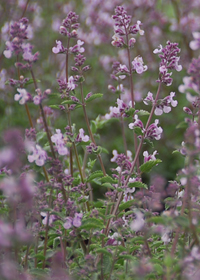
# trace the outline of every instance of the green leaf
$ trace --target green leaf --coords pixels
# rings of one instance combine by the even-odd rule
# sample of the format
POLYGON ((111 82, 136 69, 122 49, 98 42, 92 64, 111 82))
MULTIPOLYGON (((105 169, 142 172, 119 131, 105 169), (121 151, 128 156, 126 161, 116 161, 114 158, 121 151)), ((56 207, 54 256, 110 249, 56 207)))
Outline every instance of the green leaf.
POLYGON ((34 269, 30 269, 30 274, 36 276, 42 276, 43 277, 47 274, 48 270, 47 269, 39 268, 32 268, 34 269))
POLYGON ((50 108, 56 109, 60 109, 59 105, 49 105, 50 108))
POLYGON ((153 167, 159 163, 162 162, 160 159, 155 159, 157 160, 152 160, 148 161, 140 166, 140 170, 142 173, 145 172, 150 172, 153 167))
POLYGON ((137 112, 138 117, 139 116, 143 116, 151 114, 147 111, 145 110, 141 110, 137 112))
POLYGON ((91 218, 86 218, 86 219, 82 221, 82 225, 78 228, 81 229, 89 230, 94 229, 100 229, 104 228, 104 224, 102 220, 101 219, 91 218))
POLYGON ((97 178, 100 178, 104 176, 104 175, 102 171, 97 171, 93 172, 87 179, 87 182, 91 182, 93 180, 97 178))
POLYGON ((117 179, 113 179, 111 176, 107 175, 102 178, 101 179, 102 184, 103 183, 108 183, 115 184, 119 181, 117 179))
POLYGON ((130 200, 124 203, 121 203, 119 206, 119 210, 122 211, 132 206, 135 202, 135 200, 130 200))
POLYGON ((96 124, 94 120, 93 119, 90 123, 91 130, 93 134, 95 134, 97 130, 96 124))
POLYGON ((103 248, 98 248, 100 249, 96 249, 95 252, 96 253, 102 253, 106 255, 112 256, 112 254, 110 252, 103 248))
POLYGON ((37 133, 36 138, 36 142, 38 142, 46 136, 46 132, 41 131, 37 133))
POLYGON ((94 94, 87 99, 86 102, 87 103, 94 100, 95 99, 100 98, 104 95, 100 93, 95 93, 97 94, 94 94))
POLYGON ((137 181, 136 182, 128 183, 128 187, 131 188, 143 188, 148 189, 147 185, 141 182, 137 181))
POLYGON ((188 124, 184 121, 180 122, 176 127, 177 129, 180 128, 185 128, 185 130, 188 126, 188 124))
POLYGON ((111 190, 115 190, 115 188, 109 183, 103 183, 102 186, 108 188, 113 189, 111 190))
POLYGON ((96 159, 92 160, 89 158, 89 162, 87 164, 88 168, 90 168, 92 170, 96 161, 96 159))
POLYGON ((139 135, 143 135, 142 129, 139 127, 134 127, 133 129, 136 134, 139 135))
POLYGON ((180 226, 188 228, 190 225, 189 219, 186 217, 182 216, 178 216, 174 218, 175 222, 180 226))
POLYGON ((69 105, 73 104, 77 104, 78 103, 72 100, 66 100, 61 103, 62 105, 65 104, 69 104, 69 105))
POLYGON ((119 257, 120 259, 129 260, 135 260, 136 258, 130 255, 120 255, 119 257))

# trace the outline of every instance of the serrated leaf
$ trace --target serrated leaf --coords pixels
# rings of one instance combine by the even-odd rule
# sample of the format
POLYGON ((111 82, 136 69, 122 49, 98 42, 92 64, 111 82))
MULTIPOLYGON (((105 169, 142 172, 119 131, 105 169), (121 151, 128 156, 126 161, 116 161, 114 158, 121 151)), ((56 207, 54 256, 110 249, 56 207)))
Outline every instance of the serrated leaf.
POLYGON ((36 142, 38 142, 46 136, 46 132, 41 131, 37 133, 36 138, 36 142))
POLYGON ((137 181, 136 182, 128 183, 128 187, 131 188, 143 188, 148 189, 147 185, 141 182, 137 181))
POLYGON ((180 128, 187 128, 188 126, 188 124, 184 121, 180 122, 176 127, 177 129, 180 128))
POLYGON ((107 175, 102 178, 101 179, 102 184, 103 183, 108 183, 115 184, 119 181, 117 179, 113 179, 111 176, 107 175))
POLYGON ((91 130, 93 134, 95 134, 97 130, 96 124, 94 120, 93 119, 90 123, 91 130))
POLYGON ((139 135, 143 135, 142 129, 139 127, 134 127, 133 129, 136 134, 139 135))
POLYGON ((82 105, 81 104, 77 104, 74 109, 82 108, 82 105))
POLYGON ((87 103, 94 100, 95 99, 100 98, 104 95, 100 93, 95 93, 97 94, 94 94, 87 99, 86 102, 87 103))
POLYGON ((112 254, 110 252, 103 248, 98 248, 100 249, 95 249, 95 252, 98 253, 102 253, 106 255, 112 256, 112 254))
POLYGON ((93 180, 97 178, 100 178, 104 176, 104 175, 102 171, 97 171, 93 172, 87 179, 87 182, 91 182, 93 180))
POLYGON ((93 169, 93 167, 96 161, 96 159, 92 160, 89 158, 89 162, 87 164, 88 168, 93 169))
POLYGON ((142 173, 145 172, 150 172, 152 168, 158 164, 158 163, 163 162, 159 159, 155 159, 157 160, 152 160, 148 161, 140 166, 140 170, 142 173))
POLYGON ((151 114, 147 111, 145 110, 141 110, 137 112, 138 117, 139 116, 143 116, 151 114))
POLYGON ((60 109, 59 105, 49 105, 50 108, 56 109, 60 109))
POLYGON ((47 274, 47 270, 42 268, 32 268, 34 269, 30 269, 30 273, 31 275, 40 276, 45 276, 43 275, 47 274))
POLYGON ((135 202, 135 200, 130 200, 124 203, 121 203, 119 206, 119 210, 122 211, 132 206, 135 202))
POLYGON ((66 100, 61 103, 62 105, 65 104, 69 104, 69 105, 73 104, 77 104, 78 103, 72 100, 66 100))
POLYGON ((102 220, 93 218, 87 218, 87 219, 82 221, 82 225, 78 228, 81 229, 89 230, 94 229, 100 229, 104 228, 104 224, 102 220))
POLYGON ((119 258, 127 260, 135 260, 135 257, 134 257, 130 255, 120 255, 119 258))
POLYGON ((115 190, 115 188, 109 183, 103 183, 102 186, 110 189, 115 190))

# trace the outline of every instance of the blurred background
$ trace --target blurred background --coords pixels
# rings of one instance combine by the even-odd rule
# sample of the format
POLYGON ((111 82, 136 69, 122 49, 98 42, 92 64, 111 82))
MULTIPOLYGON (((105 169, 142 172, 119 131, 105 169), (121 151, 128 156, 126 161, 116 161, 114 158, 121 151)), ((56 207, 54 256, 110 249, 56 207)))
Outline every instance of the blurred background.
MULTIPOLYGON (((188 116, 183 112, 183 107, 188 105, 185 95, 178 90, 179 85, 183 84, 183 77, 187 76, 187 69, 193 57, 198 57, 198 51, 190 50, 189 43, 193 39, 192 32, 200 30, 200 2, 193 0, 131 0, 80 0, 66 1, 58 0, 26 1, 2 0, 0 4, 0 128, 1 135, 6 129, 16 127, 24 131, 29 125, 24 106, 13 100, 16 89, 4 84, 10 78, 17 79, 17 71, 15 67, 15 57, 8 59, 4 57, 5 44, 9 37, 10 23, 19 20, 23 15, 29 19, 29 40, 34 46, 33 53, 39 51, 40 55, 39 59, 34 65, 34 71, 36 78, 40 80, 39 85, 42 91, 49 88, 54 93, 59 93, 57 79, 64 77, 65 73, 63 54, 56 55, 52 53, 52 47, 56 46, 55 40, 61 40, 65 47, 66 38, 59 34, 59 27, 69 11, 75 11, 79 16, 80 27, 78 31, 78 37, 84 41, 85 55, 87 59, 85 64, 91 66, 91 70, 85 73, 84 93, 86 96, 89 92, 96 93, 103 93, 103 98, 95 100, 87 105, 87 111, 90 120, 95 119, 99 116, 103 116, 109 112, 109 107, 114 106, 118 96, 108 89, 108 85, 113 83, 110 77, 112 70, 112 63, 117 60, 123 64, 127 62, 126 50, 114 48, 111 43, 114 32, 114 22, 112 18, 116 6, 123 5, 132 17, 132 24, 135 24, 139 19, 142 23, 142 28, 145 32, 144 36, 136 36, 137 42, 131 52, 132 60, 138 55, 142 56, 144 63, 149 70, 140 75, 134 74, 134 88, 136 96, 136 109, 150 109, 141 102, 149 91, 156 95, 159 63, 159 58, 152 51, 160 45, 165 46, 167 40, 178 43, 181 49, 180 58, 180 63, 183 67, 182 71, 173 73, 173 82, 171 86, 162 86, 161 97, 166 97, 171 91, 175 92, 178 106, 169 113, 159 117, 160 124, 163 129, 163 134, 160 141, 154 141, 155 149, 148 145, 143 148, 151 153, 156 149, 162 162, 159 166, 154 168, 152 176, 159 174, 166 182, 175 178, 177 172, 184 164, 184 158, 178 153, 172 153, 175 149, 179 148, 183 139, 185 128, 176 126, 188 116)), ((103 154, 103 160, 109 173, 110 168, 117 167, 110 161, 114 148, 120 153, 124 151, 120 123, 117 119, 109 122, 96 132, 100 135, 97 143, 107 149, 108 153, 103 154)), ((63 129, 67 124, 67 115, 56 108, 49 116, 49 124, 53 127, 63 129)), ((83 127, 87 131, 83 116, 82 108, 72 112, 72 123, 76 123, 77 129, 83 127)), ((29 106, 35 127, 40 131, 39 110, 35 105, 30 103, 29 106)), ((133 133, 128 128, 128 123, 132 122, 131 118, 125 122, 128 149, 134 152, 133 141, 133 133)), ((55 96, 44 102, 45 106, 59 105, 61 100, 55 96)), ((35 95, 34 88, 31 83, 26 90, 35 95)), ((125 94, 129 96, 129 85, 125 83, 125 94)), ((151 183, 151 179, 147 174, 144 179, 147 183, 151 183)), ((69 65, 73 65, 73 57, 70 57, 69 65)), ((24 77, 30 77, 29 73, 23 72, 24 77)), ((148 118, 144 116, 141 120, 145 121, 148 118)), ((79 96, 79 87, 75 93, 79 96)))

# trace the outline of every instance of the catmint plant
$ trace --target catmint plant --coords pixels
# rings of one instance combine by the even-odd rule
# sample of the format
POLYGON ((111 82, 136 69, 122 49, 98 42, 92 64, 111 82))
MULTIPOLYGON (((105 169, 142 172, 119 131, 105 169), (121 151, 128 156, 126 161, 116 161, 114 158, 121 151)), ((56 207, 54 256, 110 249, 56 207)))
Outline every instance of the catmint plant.
MULTIPOLYGON (((0 65, 5 62, 0 73, 0 95, 2 99, 2 137, 0 147, 0 280, 29 279, 33 280, 78 279, 96 279, 101 280, 128 279, 199 279, 200 242, 199 237, 199 209, 200 185, 199 162, 200 142, 199 57, 195 55, 199 49, 198 15, 195 11, 200 5, 195 1, 173 1, 167 4, 148 0, 127 2, 121 5, 120 1, 84 1, 80 2, 54 3, 42 9, 37 3, 21 2, 16 10, 9 25, 7 21, 1 27, 1 37, 6 46, 0 57, 0 65), (164 149, 171 156, 169 147, 174 147, 174 161, 164 156, 164 149), (49 23, 42 15, 51 16, 53 29, 60 33, 52 34, 49 23), (172 136, 168 134, 172 119, 177 127, 172 136), (43 52, 42 45, 48 31, 48 48, 43 52), (174 145, 176 134, 183 136, 180 145, 174 145), (32 20, 28 19, 30 11, 35 11, 32 20), (167 166, 163 175, 162 171, 162 161, 167 166), (170 174, 171 167, 176 170, 176 175, 170 174), (7 127, 13 122, 18 128, 7 127), (22 120, 26 126, 19 128, 22 120), (100 84, 104 91, 97 91, 100 84), (180 160, 183 166, 178 170, 180 160), (97 64, 102 68, 96 71, 97 64), (183 71, 187 66, 187 75, 183 71), (178 112, 175 120, 172 116, 178 112), (4 124, 4 114, 7 118, 4 124), (182 78, 183 84, 179 85, 182 78)), ((6 12, 8 7, 1 4, 0 8, 6 12)), ((14 11, 12 0, 8 5, 14 11)))

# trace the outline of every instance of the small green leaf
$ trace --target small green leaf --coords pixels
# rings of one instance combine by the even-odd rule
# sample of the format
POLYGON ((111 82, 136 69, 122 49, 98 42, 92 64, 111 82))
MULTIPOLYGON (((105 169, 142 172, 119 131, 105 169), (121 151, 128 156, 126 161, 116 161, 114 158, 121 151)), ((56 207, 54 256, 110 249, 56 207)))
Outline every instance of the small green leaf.
POLYGON ((119 206, 119 210, 122 211, 132 206, 135 202, 135 200, 130 200, 124 203, 121 203, 119 206))
POLYGON ((185 128, 185 130, 188 126, 188 124, 184 121, 180 122, 176 127, 177 129, 180 128, 185 128))
POLYGON ((139 127, 134 127, 133 129, 136 134, 139 135, 143 135, 142 129, 139 127))
POLYGON ((49 105, 50 108, 56 109, 60 109, 59 105, 49 105))
POLYGON ((143 188, 148 189, 147 185, 141 182, 137 181, 130 183, 128 183, 128 187, 131 188, 143 188))
POLYGON ((115 184, 119 181, 117 179, 113 179, 111 176, 107 175, 102 178, 101 179, 102 184, 103 183, 108 183, 115 184))
POLYGON ((43 139, 46 135, 46 132, 41 131, 37 133, 36 138, 36 142, 38 142, 43 139))
POLYGON ((152 168, 158 164, 158 163, 163 162, 159 159, 155 159, 157 160, 152 160, 148 161, 140 166, 140 170, 142 173, 145 172, 150 172, 152 168))
POLYGON ((111 190, 115 190, 115 188, 109 183, 103 183, 102 186, 108 188, 113 189, 111 190))
POLYGON ((94 179, 103 177, 103 175, 104 175, 102 171, 97 171, 93 172, 87 179, 87 182, 90 182, 94 179))
POLYGON ((62 105, 65 104, 69 104, 69 105, 73 104, 77 104, 78 103, 72 100, 66 100, 61 103, 62 105))
POLYGON ((100 98, 104 95, 100 93, 95 93, 97 94, 94 94, 87 99, 86 102, 87 103, 94 100, 95 99, 100 98))
POLYGON ((95 134, 97 130, 96 124, 94 120, 93 119, 90 123, 91 130, 93 134, 95 134))
POLYGON ((145 110, 141 110, 137 112, 138 117, 139 116, 143 116, 151 114, 147 111, 145 110))
POLYGON ((100 249, 96 249, 95 252, 98 253, 102 253, 106 255, 112 256, 112 254, 105 249, 103 248, 98 248, 100 249))

